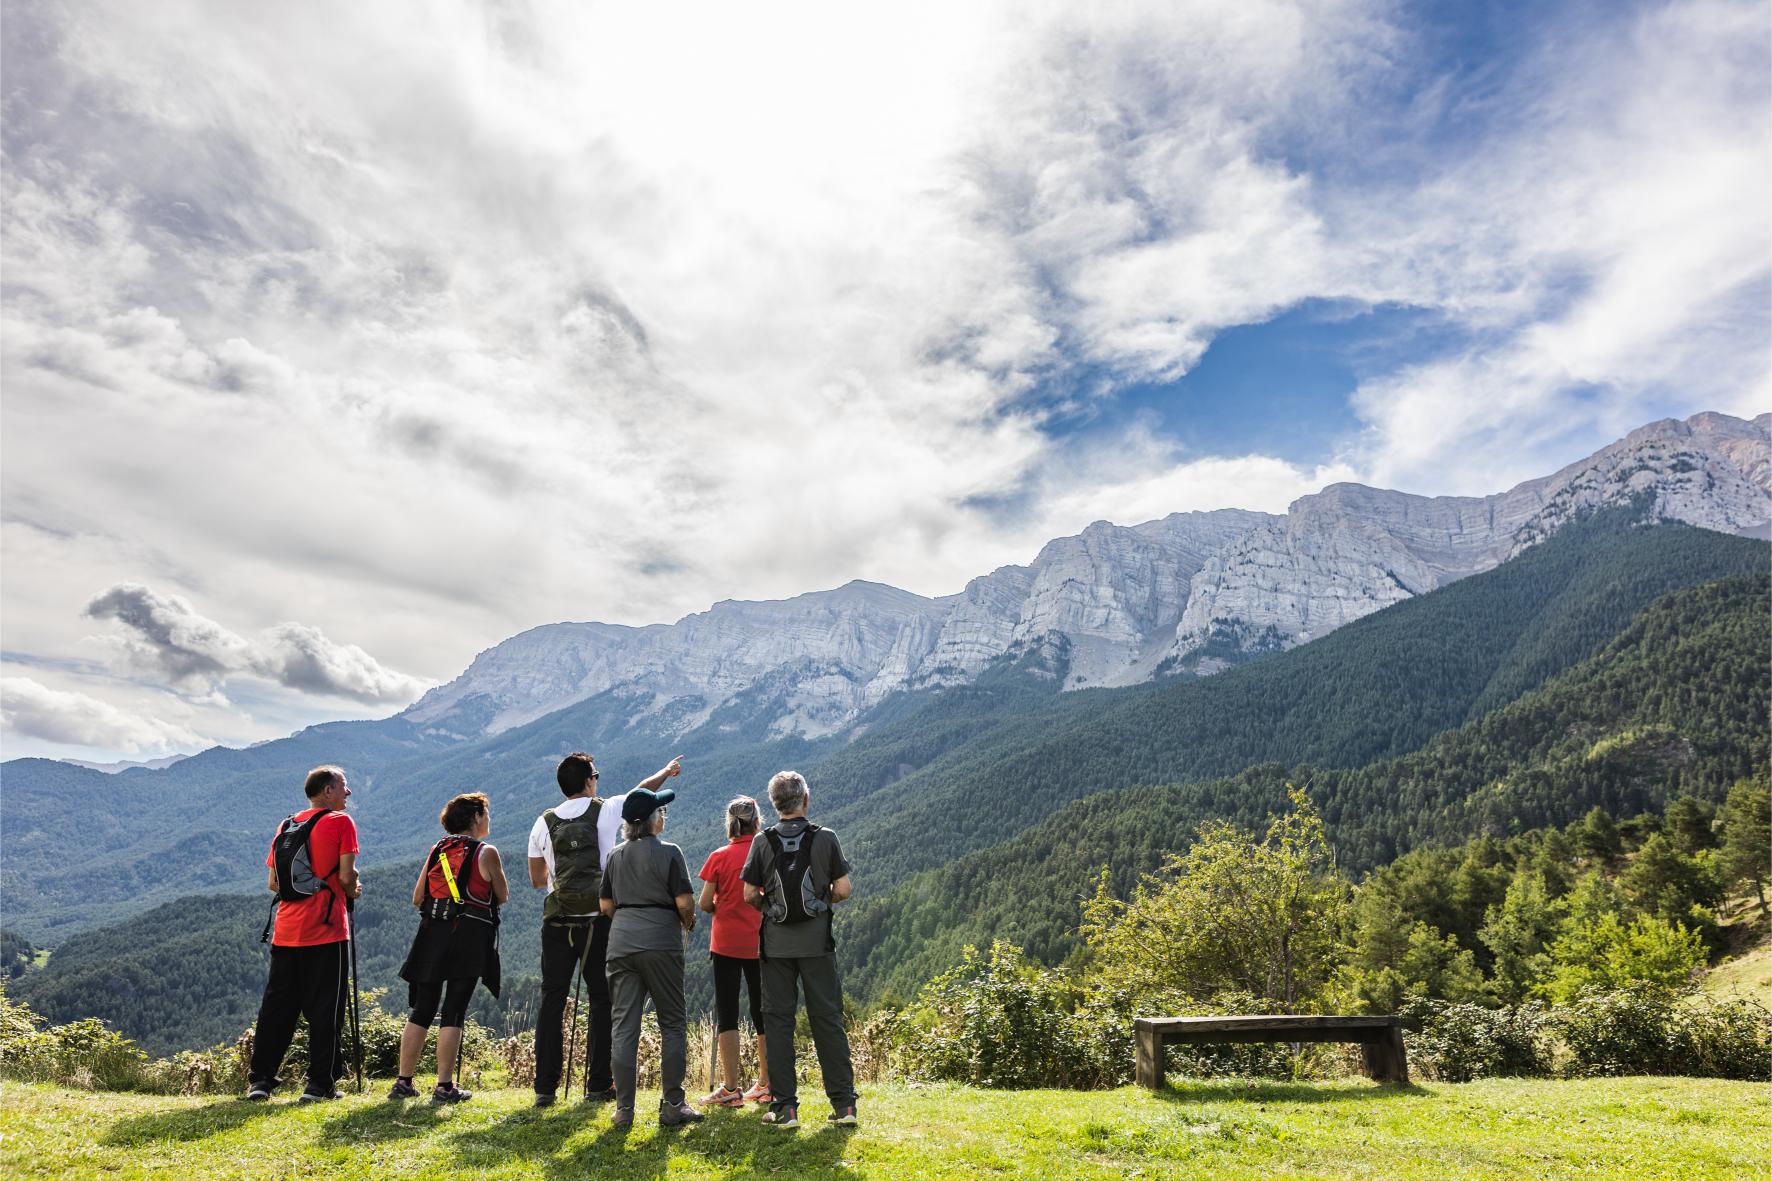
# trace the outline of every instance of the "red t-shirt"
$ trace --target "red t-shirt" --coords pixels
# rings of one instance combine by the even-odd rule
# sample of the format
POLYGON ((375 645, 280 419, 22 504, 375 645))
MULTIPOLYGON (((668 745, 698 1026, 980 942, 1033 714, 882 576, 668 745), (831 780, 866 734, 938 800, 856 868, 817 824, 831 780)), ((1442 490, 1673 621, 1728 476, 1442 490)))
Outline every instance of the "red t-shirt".
MULTIPOLYGON (((329 915, 327 897, 318 894, 302 902, 283 901, 278 904, 272 942, 274 946, 312 946, 347 940, 350 936, 349 920, 343 888, 334 874, 342 853, 356 854, 359 850, 355 823, 345 812, 335 810, 316 824, 309 838, 310 855, 315 873, 324 877, 328 888, 333 894, 329 915)), ((296 825, 304 822, 320 809, 308 808, 294 815, 296 825)), ((265 861, 268 867, 275 867, 275 839, 265 861)))
POLYGON ((711 952, 732 958, 753 959, 759 958, 759 933, 763 917, 759 910, 745 902, 741 871, 747 859, 754 835, 746 835, 731 839, 728 845, 711 853, 699 874, 700 880, 714 883, 716 894, 712 925, 711 952))

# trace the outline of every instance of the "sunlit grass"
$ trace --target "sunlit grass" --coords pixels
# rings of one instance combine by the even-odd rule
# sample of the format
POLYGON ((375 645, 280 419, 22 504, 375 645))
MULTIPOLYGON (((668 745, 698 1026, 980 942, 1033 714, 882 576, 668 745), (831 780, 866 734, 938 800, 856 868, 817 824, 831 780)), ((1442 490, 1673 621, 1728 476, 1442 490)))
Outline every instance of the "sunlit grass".
POLYGON ((823 1104, 808 1101, 798 1133, 764 1128, 753 1111, 712 1111, 704 1124, 681 1130, 659 1129, 647 1103, 631 1131, 615 1130, 607 1108, 568 1105, 537 1112, 521 1090, 486 1092, 459 1108, 389 1104, 375 1092, 326 1105, 90 1093, 9 1083, 0 1102, 0 1172, 21 1177, 259 1177, 353 1175, 454 1178, 707 1177, 1215 1177, 1238 1176, 1420 1178, 1572 1175, 1700 1178, 1752 1175, 1772 1138, 1772 1115, 1760 1085, 1712 1080, 1633 1078, 1583 1081, 1503 1080, 1397 1089, 1357 1081, 1301 1084, 1182 1083, 1156 1094, 1130 1088, 1109 1092, 993 1092, 946 1085, 865 1087, 858 1129, 826 1127, 823 1104))

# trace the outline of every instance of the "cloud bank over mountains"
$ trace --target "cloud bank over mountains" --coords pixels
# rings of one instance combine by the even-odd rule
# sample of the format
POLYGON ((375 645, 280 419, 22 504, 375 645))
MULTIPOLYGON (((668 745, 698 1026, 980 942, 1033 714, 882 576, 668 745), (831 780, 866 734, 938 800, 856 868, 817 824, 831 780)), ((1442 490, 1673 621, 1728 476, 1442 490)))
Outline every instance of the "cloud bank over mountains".
POLYGON ((266 6, 89 1, 9 4, 4 42, 1 552, 6 570, 4 672, 144 718, 174 715, 210 740, 249 741, 340 713, 375 714, 523 627, 564 619, 666 621, 722 598, 774 598, 862 577, 937 595, 1089 524, 1229 506, 1271 511, 1339 479, 1434 493, 1488 493, 1554 468, 1659 415, 1717 409, 1751 417, 1768 399, 1768 13, 1757 3, 1521 6, 1480 20, 1369 2, 718 6, 682 11, 553 3, 266 6), (1185 381, 1219 334, 1307 302, 1419 308, 1457 329, 1450 347, 1372 357, 1349 400, 1360 425, 1303 461, 1277 458, 1253 401, 1239 448, 1204 454, 1145 417, 1113 417, 1129 384, 1185 381), (83 672, 93 621, 79 607, 102 588, 129 675, 83 672))

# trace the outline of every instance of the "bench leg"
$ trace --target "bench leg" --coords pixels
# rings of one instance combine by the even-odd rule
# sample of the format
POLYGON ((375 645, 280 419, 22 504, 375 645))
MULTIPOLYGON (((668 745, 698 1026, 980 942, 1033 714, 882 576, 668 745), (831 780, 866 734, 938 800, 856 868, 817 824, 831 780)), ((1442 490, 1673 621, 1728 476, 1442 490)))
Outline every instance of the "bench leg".
POLYGON ((1362 1043, 1362 1050, 1366 1072, 1374 1081, 1407 1085, 1409 1080, 1406 1054, 1401 1028, 1393 1028, 1386 1031, 1376 1040, 1362 1043))
POLYGON ((1162 1037, 1154 1030, 1137 1030, 1135 1034, 1135 1079, 1138 1085, 1153 1089, 1159 1089, 1163 1086, 1162 1037))

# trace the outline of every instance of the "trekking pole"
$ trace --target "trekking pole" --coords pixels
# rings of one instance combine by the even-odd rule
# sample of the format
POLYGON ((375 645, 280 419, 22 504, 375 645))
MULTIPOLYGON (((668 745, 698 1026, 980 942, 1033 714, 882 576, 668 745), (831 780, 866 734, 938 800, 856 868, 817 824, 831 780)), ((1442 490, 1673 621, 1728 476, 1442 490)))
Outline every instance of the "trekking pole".
MULTIPOLYGON (((583 984, 585 961, 587 957, 590 940, 590 928, 586 928, 587 941, 585 951, 580 954, 577 965, 571 1012, 570 1035, 567 1048, 564 1090, 569 1101, 572 1093, 572 1073, 575 1055, 576 1036, 580 1013, 579 993, 583 984)), ((590 1036, 587 1028, 587 1042, 590 1036)))
MULTIPOLYGON (((363 1050, 360 1033, 359 995, 355 925, 353 920, 349 940, 350 958, 351 1020, 357 1091, 360 1095, 364 1090, 363 1067, 363 1050)), ((346 898, 347 915, 354 916, 354 899, 346 898)))

